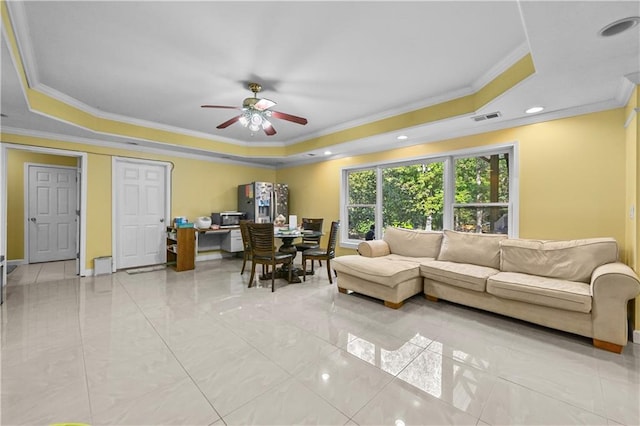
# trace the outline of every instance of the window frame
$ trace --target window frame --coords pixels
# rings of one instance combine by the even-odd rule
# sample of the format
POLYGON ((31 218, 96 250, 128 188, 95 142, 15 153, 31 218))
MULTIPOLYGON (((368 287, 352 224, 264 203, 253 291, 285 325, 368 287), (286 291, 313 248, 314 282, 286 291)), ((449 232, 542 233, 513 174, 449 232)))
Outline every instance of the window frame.
MULTIPOLYGON (((376 170, 376 204, 374 209, 375 215, 376 239, 382 238, 382 205, 383 201, 382 186, 382 177, 384 168, 443 162, 443 229, 453 229, 454 211, 455 207, 494 206, 507 207, 509 212, 508 223, 508 237, 517 238, 519 234, 519 164, 518 141, 506 143, 440 153, 426 156, 401 159, 393 161, 370 163, 341 168, 340 203, 340 219, 342 223, 348 223, 348 209, 353 206, 348 204, 349 198, 348 178, 350 173, 368 170, 376 170), (497 154, 508 154, 509 176, 509 201, 494 203, 455 203, 455 159, 483 156, 497 154)), ((363 240, 348 239, 348 226, 342 226, 340 232, 339 246, 343 248, 357 249, 358 244, 363 240)))

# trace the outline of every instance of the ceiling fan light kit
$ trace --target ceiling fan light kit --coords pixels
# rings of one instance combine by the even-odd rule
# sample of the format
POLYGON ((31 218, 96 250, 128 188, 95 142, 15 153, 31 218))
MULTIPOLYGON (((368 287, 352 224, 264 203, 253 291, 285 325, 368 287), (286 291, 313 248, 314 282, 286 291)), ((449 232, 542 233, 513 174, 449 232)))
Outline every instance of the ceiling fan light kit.
POLYGON ((265 98, 257 98, 257 94, 263 89, 260 84, 252 82, 248 84, 249 89, 253 92, 254 96, 244 99, 241 108, 229 106, 209 105, 202 105, 202 108, 210 108, 237 109, 241 111, 241 114, 217 126, 218 129, 223 129, 238 121, 243 127, 247 128, 252 132, 256 132, 262 129, 268 137, 277 133, 269 120, 271 117, 285 120, 303 125, 307 125, 307 119, 284 113, 270 110, 277 103, 265 98))

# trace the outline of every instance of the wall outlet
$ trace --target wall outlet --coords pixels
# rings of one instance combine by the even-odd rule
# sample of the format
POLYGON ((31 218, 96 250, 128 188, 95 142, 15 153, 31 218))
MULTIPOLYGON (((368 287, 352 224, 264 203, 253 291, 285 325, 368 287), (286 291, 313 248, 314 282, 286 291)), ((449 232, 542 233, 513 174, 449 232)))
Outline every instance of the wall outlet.
POLYGON ((630 209, 629 210, 629 216, 631 220, 634 220, 635 216, 635 205, 631 205, 630 209))

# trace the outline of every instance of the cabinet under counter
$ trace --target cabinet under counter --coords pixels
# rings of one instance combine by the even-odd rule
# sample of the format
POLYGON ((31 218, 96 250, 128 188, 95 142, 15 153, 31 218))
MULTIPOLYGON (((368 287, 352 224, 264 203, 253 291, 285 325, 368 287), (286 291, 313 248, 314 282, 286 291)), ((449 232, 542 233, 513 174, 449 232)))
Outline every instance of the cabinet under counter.
POLYGON ((234 253, 243 251, 243 247, 241 233, 239 227, 234 227, 230 228, 216 229, 197 230, 196 235, 196 261, 200 261, 224 258, 224 253, 234 253))

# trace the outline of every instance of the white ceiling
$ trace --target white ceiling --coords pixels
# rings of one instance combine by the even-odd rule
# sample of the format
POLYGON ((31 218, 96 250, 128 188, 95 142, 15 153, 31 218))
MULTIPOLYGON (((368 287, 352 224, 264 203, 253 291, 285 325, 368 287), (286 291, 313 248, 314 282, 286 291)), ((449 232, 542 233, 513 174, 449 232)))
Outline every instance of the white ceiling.
MULTIPOLYGON (((630 16, 640 16, 640 1, 546 1, 447 1, 371 2, 349 1, 171 2, 7 1, 11 20, 31 87, 99 116, 233 144, 271 146, 292 144, 475 92, 530 52, 537 72, 476 112, 480 114, 501 111, 502 118, 476 123, 468 115, 404 130, 411 138, 402 144, 413 144, 531 122, 623 106, 640 76, 640 26, 611 38, 598 37, 598 31, 608 23, 630 16), (261 96, 277 102, 276 110, 308 118, 307 126, 273 119, 277 135, 254 134, 237 123, 221 131, 215 127, 237 114, 234 110, 199 108, 203 104, 239 106, 251 94, 245 83, 255 81, 263 85, 261 96), (547 110, 538 116, 524 116, 525 108, 543 104, 547 110)), ((196 155, 277 166, 310 161, 314 150, 294 156, 273 158, 233 157, 205 149, 192 149, 98 133, 46 117, 28 108, 6 41, 7 35, 3 27, 2 60, 2 120, 3 132, 44 135, 80 142, 119 144, 135 142, 141 150, 167 149, 196 155)), ((384 149, 396 144, 395 133, 329 147, 338 156, 384 149)))

